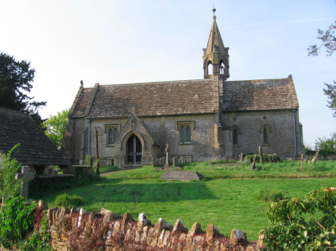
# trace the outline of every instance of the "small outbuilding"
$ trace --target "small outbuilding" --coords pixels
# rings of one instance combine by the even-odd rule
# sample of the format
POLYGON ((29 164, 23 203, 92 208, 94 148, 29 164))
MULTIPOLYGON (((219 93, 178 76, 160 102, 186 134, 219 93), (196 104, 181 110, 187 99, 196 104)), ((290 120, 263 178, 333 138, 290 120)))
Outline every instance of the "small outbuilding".
POLYGON ((46 166, 58 166, 62 168, 70 165, 70 163, 49 139, 41 129, 30 116, 21 112, 3 108, 0 108, 0 159, 3 154, 7 154, 15 145, 19 143, 19 147, 15 149, 11 156, 13 158, 23 165, 29 166, 35 170, 36 174, 43 174, 46 166))

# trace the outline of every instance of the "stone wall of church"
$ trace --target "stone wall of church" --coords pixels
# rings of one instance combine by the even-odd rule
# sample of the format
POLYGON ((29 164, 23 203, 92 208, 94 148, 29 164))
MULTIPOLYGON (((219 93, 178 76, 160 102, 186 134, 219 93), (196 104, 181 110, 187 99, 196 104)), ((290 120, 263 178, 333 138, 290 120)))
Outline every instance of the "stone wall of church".
POLYGON ((170 157, 185 156, 192 156, 193 160, 197 161, 206 160, 210 157, 218 155, 218 147, 215 146, 215 138, 216 136, 214 132, 215 122, 215 114, 210 114, 208 115, 173 116, 165 117, 153 117, 144 119, 144 123, 149 131, 158 142, 161 147, 161 156, 165 156, 164 146, 169 143, 170 151, 170 157), (183 122, 191 122, 191 143, 181 143, 180 126, 187 123, 183 122))
POLYGON ((77 118, 75 119, 70 119, 67 125, 64 136, 62 144, 62 151, 64 155, 68 158, 72 165, 83 164, 79 161, 84 159, 87 152, 87 122, 82 118, 77 118))
MULTIPOLYGON (((215 158, 219 153, 218 146, 215 145, 215 124, 215 114, 208 114, 206 115, 174 116, 158 117, 140 117, 139 119, 143 125, 148 130, 149 135, 136 123, 134 130, 140 134, 145 142, 146 146, 146 155, 149 151, 152 156, 158 158, 165 156, 165 145, 169 144, 170 154, 170 158, 181 156, 191 157, 195 161, 209 160, 211 158, 215 158), (185 123, 191 127, 191 143, 181 143, 180 126, 185 123), (153 138, 160 147, 149 145, 153 138)), ((120 155, 126 155, 126 149, 122 149, 120 143, 122 139, 119 138, 114 144, 108 145, 108 133, 107 126, 112 125, 118 127, 118 134, 123 129, 129 118, 120 118, 118 119, 91 119, 91 156, 95 158, 96 154, 95 134, 95 130, 98 129, 99 157, 105 159, 103 164, 112 164, 115 160, 117 156, 120 160, 120 155)), ((77 144, 76 152, 78 152, 78 146, 82 138, 76 137, 77 144)), ((130 131, 133 129, 129 128, 126 130, 130 131)), ((124 131, 122 136, 124 138, 124 131)), ((76 153, 75 155, 80 156, 76 153)))
MULTIPOLYGON (((257 153, 259 145, 263 147, 263 152, 269 154, 275 153, 282 158, 293 158, 295 153, 295 146, 294 125, 293 112, 289 110, 285 111, 275 110, 277 111, 256 111, 234 112, 224 113, 223 118, 223 130, 229 130, 238 129, 238 144, 233 146, 233 154, 237 155, 241 153, 247 154, 252 153, 257 153), (262 130, 263 126, 267 128, 268 143, 263 145, 263 132, 262 130)), ((298 114, 296 112, 297 136, 297 153, 300 154, 302 150, 302 132, 300 129, 298 114)))

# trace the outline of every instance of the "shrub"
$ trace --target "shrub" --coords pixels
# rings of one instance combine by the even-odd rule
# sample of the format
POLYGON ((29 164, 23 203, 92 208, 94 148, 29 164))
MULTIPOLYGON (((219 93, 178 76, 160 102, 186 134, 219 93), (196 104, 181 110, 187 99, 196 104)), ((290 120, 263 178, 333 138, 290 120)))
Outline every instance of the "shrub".
POLYGON ((58 196, 57 196, 54 203, 56 207, 64 207, 79 206, 82 204, 83 204, 83 198, 77 195, 73 195, 63 194, 58 196))
POLYGON ((0 213, 0 246, 3 246, 5 248, 10 248, 19 243, 23 238, 26 232, 33 227, 33 223, 34 219, 33 213, 36 207, 36 203, 27 204, 26 200, 22 197, 13 197, 5 200, 5 205, 1 208, 0 213))
POLYGON ((296 198, 283 200, 271 204, 267 211, 267 216, 272 226, 269 228, 262 230, 261 233, 265 235, 264 244, 267 250, 325 250, 336 245, 336 217, 335 213, 336 201, 336 191, 328 188, 322 188, 308 194, 305 199, 296 198))
POLYGON ((11 196, 13 197, 18 196, 20 195, 21 185, 21 180, 16 180, 15 178, 15 174, 20 171, 21 165, 15 160, 17 159, 11 159, 11 155, 14 150, 21 145, 17 144, 10 150, 8 154, 3 154, 0 163, 0 198, 3 197, 7 197, 11 196))
POLYGON ((273 202, 277 202, 281 200, 285 199, 284 193, 280 191, 281 192, 269 191, 258 191, 255 195, 256 199, 260 201, 273 202))

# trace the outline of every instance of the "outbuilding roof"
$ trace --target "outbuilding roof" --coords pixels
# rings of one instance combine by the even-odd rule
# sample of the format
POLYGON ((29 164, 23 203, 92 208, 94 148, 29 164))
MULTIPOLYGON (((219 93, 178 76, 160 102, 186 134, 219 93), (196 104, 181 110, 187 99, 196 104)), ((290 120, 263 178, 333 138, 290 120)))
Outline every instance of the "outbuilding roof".
POLYGON ((16 144, 20 143, 20 146, 12 153, 11 157, 16 159, 20 163, 24 165, 37 166, 46 166, 53 165, 66 166, 70 165, 69 161, 57 149, 41 129, 30 116, 20 112, 4 108, 0 108, 0 154, 8 153, 16 144))

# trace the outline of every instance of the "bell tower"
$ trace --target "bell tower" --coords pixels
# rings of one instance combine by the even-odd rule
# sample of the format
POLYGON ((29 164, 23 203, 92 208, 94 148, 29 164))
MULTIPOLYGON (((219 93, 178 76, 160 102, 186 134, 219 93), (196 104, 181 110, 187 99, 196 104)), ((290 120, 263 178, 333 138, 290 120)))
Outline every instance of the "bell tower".
POLYGON ((229 52, 228 54, 229 47, 225 47, 220 34, 216 21, 216 16, 215 14, 216 10, 214 7, 213 12, 213 21, 208 41, 207 46, 203 51, 204 52, 203 56, 203 60, 204 78, 206 79, 220 76, 219 77, 225 81, 225 80, 229 78, 229 52))

